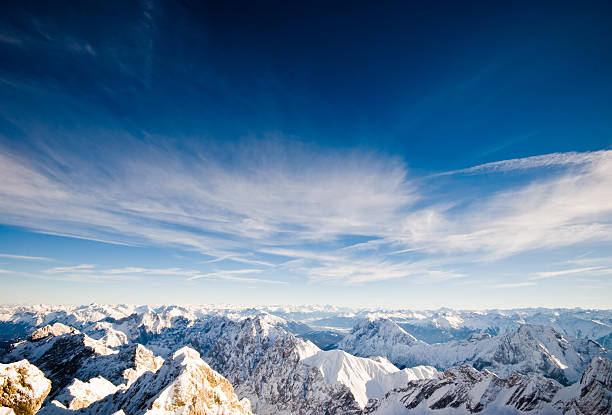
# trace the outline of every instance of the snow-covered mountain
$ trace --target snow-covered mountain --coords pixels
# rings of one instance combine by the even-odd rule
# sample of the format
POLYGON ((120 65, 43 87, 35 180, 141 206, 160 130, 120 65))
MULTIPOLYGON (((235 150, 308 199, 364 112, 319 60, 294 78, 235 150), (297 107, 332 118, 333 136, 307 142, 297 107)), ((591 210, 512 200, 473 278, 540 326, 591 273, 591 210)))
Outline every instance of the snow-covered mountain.
POLYGON ((359 324, 338 344, 339 348, 358 356, 382 355, 400 367, 428 364, 443 370, 455 366, 468 364, 478 368, 486 368, 502 377, 509 376, 514 373, 527 374, 539 374, 556 380, 565 385, 576 382, 592 358, 606 355, 607 351, 594 341, 563 336, 551 327, 525 324, 508 333, 496 336, 487 334, 473 335, 468 339, 443 343, 429 344, 417 340, 388 318, 368 318, 359 324))
POLYGON ((46 326, 33 332, 27 341, 16 343, 8 354, 3 357, 3 361, 14 361, 22 359, 26 359, 40 368, 51 381, 53 385, 48 399, 54 399, 61 394, 65 395, 71 392, 64 390, 77 379, 87 382, 96 377, 101 376, 115 385, 124 384, 129 385, 145 372, 157 370, 163 362, 162 358, 154 356, 152 352, 138 344, 129 345, 121 349, 112 349, 75 329, 56 322, 53 326, 46 326))
POLYGON ((611 399, 612 395, 612 363, 609 359, 597 358, 592 361, 578 383, 565 387, 550 379, 538 376, 514 375, 506 379, 500 378, 486 369, 479 371, 469 366, 455 367, 446 371, 443 377, 436 379, 429 379, 412 381, 405 387, 392 390, 382 398, 371 401, 363 413, 375 415, 424 414, 462 414, 471 413, 494 414, 570 414, 577 415, 608 414, 612 413, 611 399))
POLYGON ((72 410, 82 408, 80 413, 101 415, 121 413, 128 415, 168 415, 172 414, 191 415, 217 415, 222 414, 251 415, 250 405, 247 399, 239 400, 229 382, 209 367, 200 357, 198 352, 188 347, 184 347, 175 352, 156 372, 148 372, 128 387, 121 388, 100 398, 92 400, 92 389, 99 391, 101 389, 89 388, 74 390, 75 395, 67 408, 56 400, 41 410, 40 414, 71 414, 72 410))
MULTIPOLYGON (((206 360, 236 386, 236 393, 242 398, 250 398, 260 414, 277 414, 360 413, 361 409, 350 389, 344 384, 329 384, 315 367, 302 363, 303 359, 321 351, 314 344, 302 340, 269 323, 261 316, 237 321, 222 317, 213 317, 190 328, 169 329, 149 338, 153 345, 188 343, 194 345, 205 354, 206 360)), ((140 344, 133 344, 113 349, 71 327, 57 323, 37 330, 25 341, 17 343, 3 359, 9 361, 26 357, 39 366, 54 383, 48 400, 60 403, 55 407, 77 408, 129 391, 136 385, 142 385, 145 374, 149 380, 161 365, 161 359, 140 344)), ((166 359, 176 360, 176 352, 166 359)))
MULTIPOLYGON (((422 362, 411 364, 413 346, 427 346, 427 344, 418 340, 404 330, 396 323, 385 317, 368 317, 359 322, 342 341, 338 343, 337 347, 350 353, 359 356, 367 357, 374 356, 383 356, 387 358, 396 365, 403 367, 414 366, 422 362)), ((415 362, 421 359, 417 358, 415 362)))
POLYGON ((323 375, 325 380, 329 384, 342 384, 347 386, 351 391, 360 407, 364 408, 369 399, 382 397, 386 391, 405 385, 410 381, 418 379, 433 379, 441 375, 438 370, 430 366, 421 366, 400 370, 386 359, 381 357, 368 359, 354 356, 340 350, 331 350, 329 351, 320 351, 313 355, 303 359, 302 363, 318 368, 323 375))
POLYGON ((230 320, 224 317, 214 318, 194 336, 192 342, 197 345, 213 368, 225 376, 234 385, 239 396, 247 397, 251 402, 255 413, 262 414, 341 414, 360 413, 361 409, 349 388, 342 384, 328 384, 321 373, 315 368, 303 363, 302 360, 319 352, 319 348, 269 323, 265 318, 259 316, 238 321, 230 320))
POLYGON ((8 342, 19 340, 36 329, 48 324, 59 322, 76 328, 98 340, 108 333, 108 338, 103 340, 109 347, 135 339, 129 336, 139 335, 120 325, 121 320, 134 315, 138 316, 149 332, 158 332, 180 320, 192 322, 214 315, 235 319, 266 314, 278 317, 285 330, 299 335, 311 333, 309 338, 316 340, 322 332, 324 346, 329 345, 328 339, 342 336, 366 317, 385 317, 393 321, 417 339, 430 343, 444 342, 465 339, 476 333, 505 334, 524 324, 530 324, 550 326, 565 336, 597 340, 612 334, 612 310, 552 309, 534 309, 467 311, 447 309, 427 310, 354 309, 334 306, 268 306, 254 307, 221 305, 179 306, 92 305, 84 306, 55 306, 45 305, 23 306, 0 306, 0 350, 8 342))
MULTIPOLYGON (((139 395, 133 387, 146 390, 148 384, 160 386, 172 383, 170 374, 161 380, 156 377, 165 365, 177 361, 176 352, 188 347, 198 353, 201 360, 233 386, 237 399, 248 399, 256 414, 361 414, 372 398, 382 402, 391 391, 404 389, 415 382, 442 381, 441 369, 453 374, 459 365, 469 365, 482 375, 511 379, 538 379, 537 388, 543 391, 550 381, 559 388, 579 381, 592 359, 608 354, 599 344, 587 339, 605 333, 610 322, 610 312, 575 310, 529 310, 478 312, 439 310, 435 312, 416 312, 401 310, 354 310, 330 307, 262 307, 254 308, 221 306, 90 306, 56 306, 0 307, 0 339, 18 340, 7 352, 0 351, 0 361, 7 363, 27 359, 42 370, 54 384, 43 407, 44 411, 95 410, 101 412, 122 407, 107 402, 111 400, 121 401, 129 390, 135 400, 139 395), (324 351, 305 338, 313 333, 337 334, 340 339, 333 350, 324 351), (453 339, 431 344, 407 331, 405 327, 417 327, 432 337, 447 334, 453 339), (551 325, 529 324, 530 321, 549 322, 559 327, 566 327, 562 333, 551 325), (577 326, 570 330, 567 321, 577 326), (584 337, 569 336, 568 331, 584 337)), ((151 410, 152 400, 142 406, 124 410, 124 415, 151 410)), ((594 388, 591 400, 608 398, 602 389, 594 388)), ((591 370, 597 380, 605 364, 591 370)), ((182 371, 177 365, 172 372, 178 376, 182 371)), ((574 407, 584 404, 576 400, 574 407)))

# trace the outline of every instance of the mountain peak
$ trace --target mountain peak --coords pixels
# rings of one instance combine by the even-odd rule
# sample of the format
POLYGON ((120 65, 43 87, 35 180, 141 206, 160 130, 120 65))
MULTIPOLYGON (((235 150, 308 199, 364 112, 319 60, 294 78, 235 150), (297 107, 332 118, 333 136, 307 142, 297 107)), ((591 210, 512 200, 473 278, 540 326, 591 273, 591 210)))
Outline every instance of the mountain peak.
POLYGON ((72 327, 65 325, 61 323, 57 322, 52 325, 47 325, 39 329, 34 331, 30 336, 30 341, 35 341, 40 340, 49 336, 55 337, 70 333, 75 334, 81 333, 78 330, 72 327))
POLYGON ((35 414, 41 406, 51 389, 51 381, 45 377, 42 371, 24 359, 20 361, 8 364, 0 364, 0 407, 11 408, 17 415, 26 415, 35 414))

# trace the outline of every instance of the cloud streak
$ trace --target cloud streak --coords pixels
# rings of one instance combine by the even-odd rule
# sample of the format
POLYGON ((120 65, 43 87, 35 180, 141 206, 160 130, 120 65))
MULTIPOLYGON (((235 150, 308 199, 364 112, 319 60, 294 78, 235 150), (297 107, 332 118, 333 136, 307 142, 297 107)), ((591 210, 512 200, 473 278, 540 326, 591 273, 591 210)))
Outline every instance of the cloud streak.
MULTIPOLYGON (((433 283, 465 276, 454 265, 461 262, 492 261, 537 249, 552 249, 588 242, 610 242, 612 235, 612 152, 560 153, 498 162, 447 173, 455 187, 462 188, 461 173, 487 174, 558 166, 558 172, 528 181, 518 179, 474 196, 440 200, 429 197, 437 177, 414 181, 405 165, 395 158, 361 152, 326 151, 277 139, 250 141, 219 149, 192 148, 180 151, 168 141, 157 139, 155 146, 127 138, 115 143, 123 150, 89 149, 101 157, 89 160, 67 150, 52 150, 43 146, 38 156, 17 155, 9 150, 0 152, 4 179, 0 184, 0 212, 5 223, 44 232, 123 244, 173 246, 198 252, 210 257, 201 264, 220 264, 214 274, 177 268, 155 269, 132 267, 110 269, 94 273, 109 276, 183 276, 191 280, 213 277, 254 282, 275 283, 273 279, 239 276, 273 270, 304 276, 314 282, 340 282, 354 284, 405 278, 433 283), (248 264, 248 269, 234 270, 235 264, 248 264)), ((58 267, 45 271, 49 275, 73 272, 94 274, 92 265, 82 264, 80 268, 58 267)), ((552 274, 540 273, 533 278, 549 278, 552 274)))
POLYGON ((539 279, 544 279, 573 274, 582 273, 590 273, 591 271, 600 270, 602 267, 584 267, 582 268, 566 269, 564 270, 554 271, 538 272, 534 277, 530 278, 534 280, 539 279))
POLYGON ((0 258, 15 259, 19 260, 40 261, 56 261, 53 259, 45 257, 33 256, 19 255, 2 253, 1 255, 0 253, 0 258))
POLYGON ((586 164, 596 162, 602 159, 609 157, 608 151, 603 150, 601 151, 577 153, 579 152, 555 153, 500 161, 488 163, 468 168, 441 173, 440 175, 470 174, 483 173, 506 172, 518 170, 527 170, 539 168, 586 164))
POLYGON ((511 288, 517 288, 533 286, 537 285, 536 282, 522 282, 518 283, 507 283, 503 284, 493 285, 492 288, 498 288, 502 289, 511 288))

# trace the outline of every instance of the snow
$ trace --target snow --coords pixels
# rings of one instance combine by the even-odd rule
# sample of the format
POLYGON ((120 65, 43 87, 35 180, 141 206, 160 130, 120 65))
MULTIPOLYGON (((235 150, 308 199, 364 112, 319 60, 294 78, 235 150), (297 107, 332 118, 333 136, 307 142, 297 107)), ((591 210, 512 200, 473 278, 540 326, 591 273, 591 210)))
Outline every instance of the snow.
MULTIPOLYGON (((441 381, 443 370, 462 364, 485 366, 503 378, 519 372, 542 380, 538 375, 548 376, 566 384, 578 381, 591 360, 608 353, 590 340, 612 333, 612 312, 605 310, 549 310, 543 309, 467 311, 445 309, 425 311, 345 308, 324 306, 161 306, 101 305, 93 304, 86 306, 0 306, 0 320, 24 325, 24 340, 29 331, 41 329, 30 341, 22 341, 2 359, 28 359, 43 362, 46 353, 59 353, 54 346, 58 340, 74 339, 69 345, 76 351, 94 352, 92 357, 79 362, 78 376, 61 385, 81 397, 86 389, 94 398, 93 406, 98 405, 112 385, 120 395, 133 386, 153 382, 164 359, 152 355, 144 359, 147 364, 119 365, 120 360, 132 362, 124 352, 140 343, 166 358, 166 362, 205 360, 235 385, 237 396, 250 398, 259 414, 324 413, 341 405, 364 407, 370 399, 384 399, 385 394, 422 381, 441 381), (312 327, 333 327, 336 331, 349 330, 337 350, 323 351, 311 342, 297 338, 287 331, 297 330, 295 322, 312 327), (201 352, 201 357, 177 356, 176 351, 189 344, 201 352), (429 344, 417 338, 424 333, 437 333, 440 342, 429 344)), ((479 381, 468 388, 471 401, 486 400, 490 391, 489 381, 479 381)), ((558 400, 566 403, 577 396, 577 390, 558 389, 558 400)), ((526 390, 537 394, 549 387, 543 382, 524 385, 526 390)), ((515 387, 502 389, 499 396, 510 400, 515 387)), ((484 413, 491 411, 502 400, 492 402, 484 413)), ((70 356, 60 356, 59 361, 69 361, 70 356)), ((395 403, 385 401, 380 404, 395 407, 395 403)), ((109 408, 109 414, 120 408, 109 408)))
POLYGON ((101 376, 94 377, 87 382, 84 382, 78 379, 74 379, 73 383, 67 388, 67 392, 56 399, 69 409, 78 409, 86 407, 99 400, 118 391, 120 388, 101 376))
POLYGON ((38 368, 30 364, 29 361, 24 359, 10 364, 0 364, 0 381, 2 385, 10 381, 13 385, 17 385, 21 393, 33 398, 46 394, 49 391, 51 383, 38 368))
POLYGON ((318 368, 328 384, 340 383, 346 385, 351 391, 360 407, 364 408, 369 399, 381 397, 389 390, 400 386, 404 386, 411 380, 436 377, 439 373, 434 367, 420 367, 415 370, 408 369, 400 370, 385 358, 373 359, 356 357, 340 350, 332 350, 328 351, 322 351, 301 361, 305 364, 318 368))

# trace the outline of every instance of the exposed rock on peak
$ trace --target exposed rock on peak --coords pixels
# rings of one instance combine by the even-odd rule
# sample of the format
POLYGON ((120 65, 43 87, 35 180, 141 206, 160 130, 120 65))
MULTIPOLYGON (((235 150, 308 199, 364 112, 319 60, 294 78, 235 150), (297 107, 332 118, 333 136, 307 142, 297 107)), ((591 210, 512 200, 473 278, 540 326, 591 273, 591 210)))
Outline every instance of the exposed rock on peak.
POLYGON ((41 328, 34 331, 29 337, 30 341, 35 341, 40 340, 49 336, 60 336, 64 334, 70 333, 74 333, 76 334, 80 333, 77 329, 65 325, 61 323, 55 323, 52 325, 47 325, 41 328))
POLYGON ((579 396, 575 397, 566 408, 566 413, 574 413, 577 415, 585 415, 596 414, 607 415, 612 414, 612 360, 604 358, 595 358, 591 363, 582 377, 580 383, 580 391, 579 396))
POLYGON ((0 364, 0 407, 10 408, 17 415, 26 415, 35 414, 40 408, 51 389, 51 383, 38 368, 30 363, 26 359, 8 364, 0 364))
POLYGON ((133 367, 129 367, 123 371, 123 377, 127 382, 128 386, 139 378, 144 373, 148 371, 156 372, 164 362, 163 358, 154 355, 152 351, 141 345, 138 344, 133 347, 129 348, 124 352, 120 354, 127 355, 127 362, 133 363, 133 367))
POLYGON ((88 382, 84 382, 78 379, 74 379, 73 383, 65 389, 65 392, 59 395, 56 399, 59 402, 66 408, 74 410, 84 408, 101 399, 116 392, 120 389, 111 382, 100 376, 88 380, 88 382))
MULTIPOLYGON (((185 346, 173 354, 156 373, 150 372, 146 373, 129 387, 90 405, 81 412, 102 415, 119 413, 133 415, 168 415, 172 414, 189 415, 217 415, 222 414, 251 415, 249 400, 244 399, 239 400, 229 382, 222 376, 213 370, 200 357, 199 353, 191 348, 185 346)), ((69 414, 67 410, 57 406, 44 411, 49 414, 69 414)))
POLYGON ((213 368, 225 375, 234 386, 238 394, 249 398, 253 406, 255 412, 265 414, 333 415, 346 414, 360 414, 361 410, 349 388, 342 384, 328 384, 318 369, 305 364, 301 360, 319 351, 317 347, 269 324, 261 316, 237 321, 228 320, 223 318, 210 325, 209 332, 201 332, 202 341, 211 338, 210 334, 220 333, 209 347, 201 343, 203 348, 207 350, 206 357, 213 368))

